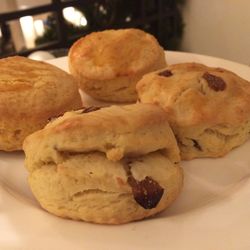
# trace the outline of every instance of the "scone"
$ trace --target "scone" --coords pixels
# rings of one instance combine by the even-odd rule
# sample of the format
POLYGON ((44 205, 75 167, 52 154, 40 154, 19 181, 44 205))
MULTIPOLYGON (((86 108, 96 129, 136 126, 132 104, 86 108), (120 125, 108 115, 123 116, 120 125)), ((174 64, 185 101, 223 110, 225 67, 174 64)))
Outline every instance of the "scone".
POLYGON ((91 96, 102 101, 115 102, 135 102, 137 98, 135 87, 136 83, 140 80, 143 75, 166 66, 164 51, 153 36, 138 29, 122 29, 118 30, 108 30, 99 32, 95 32, 80 39, 74 43, 69 52, 69 68, 71 73, 77 80, 81 89, 91 96))
POLYGON ((25 164, 29 173, 29 183, 33 193, 43 208, 55 215, 72 219, 105 224, 119 224, 142 219, 160 212, 171 204, 176 198, 181 190, 183 177, 178 163, 180 159, 178 147, 173 133, 168 124, 166 113, 160 108, 154 105, 146 104, 136 104, 125 106, 113 106, 96 110, 90 108, 76 112, 69 112, 49 124, 43 129, 27 137, 24 143, 24 149, 26 157, 25 164))
POLYGON ((138 83, 137 88, 139 98, 142 103, 154 103, 159 105, 164 108, 168 115, 170 124, 177 138, 181 153, 181 158, 187 160, 199 157, 219 157, 224 155, 234 148, 242 144, 249 138, 250 132, 250 83, 235 74, 225 69, 208 67, 197 63, 186 63, 181 64, 172 65, 162 70, 147 75, 138 83))
POLYGON ((50 117, 58 115, 68 110, 77 109, 81 106, 81 101, 77 86, 72 76, 50 64, 36 61, 22 57, 15 56, 0 60, 0 112, 1 116, 0 123, 0 150, 8 151, 21 150, 23 141, 26 136, 44 127, 50 117))

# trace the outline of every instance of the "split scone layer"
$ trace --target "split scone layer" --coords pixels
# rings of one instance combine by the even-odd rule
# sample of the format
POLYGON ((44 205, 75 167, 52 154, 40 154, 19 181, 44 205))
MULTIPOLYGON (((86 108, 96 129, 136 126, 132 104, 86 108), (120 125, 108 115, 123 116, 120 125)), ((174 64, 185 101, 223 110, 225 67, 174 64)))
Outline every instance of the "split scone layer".
POLYGON ((182 187, 183 177, 181 169, 178 165, 180 159, 179 152, 175 138, 168 124, 165 112, 157 106, 148 104, 136 104, 124 106, 113 106, 93 111, 87 109, 75 112, 69 112, 47 125, 44 129, 33 134, 25 140, 24 147, 26 158, 26 166, 29 172, 29 184, 35 196, 43 208, 56 215, 67 218, 105 224, 121 224, 151 216, 165 209, 176 199, 182 187))

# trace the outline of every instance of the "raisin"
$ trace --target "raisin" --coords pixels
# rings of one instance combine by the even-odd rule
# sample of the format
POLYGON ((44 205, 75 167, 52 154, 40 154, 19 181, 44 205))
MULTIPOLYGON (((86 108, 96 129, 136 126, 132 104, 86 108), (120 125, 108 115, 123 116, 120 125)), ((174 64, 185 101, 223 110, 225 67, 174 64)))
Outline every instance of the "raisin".
POLYGON ((131 186, 134 198, 137 203, 145 209, 150 209, 155 208, 161 199, 164 192, 164 189, 154 180, 150 177, 146 176, 142 181, 137 181, 131 174, 128 178, 128 184, 131 186))
POLYGON ((199 150, 200 151, 202 151, 202 149, 200 145, 196 140, 192 139, 192 140, 194 144, 193 146, 199 150))
POLYGON ((169 70, 165 70, 163 71, 158 74, 159 76, 168 77, 172 76, 174 74, 169 70))
POLYGON ((226 88, 226 84, 224 80, 220 77, 213 75, 207 72, 205 74, 204 72, 203 78, 208 82, 208 86, 212 89, 217 92, 218 91, 222 91, 226 88))

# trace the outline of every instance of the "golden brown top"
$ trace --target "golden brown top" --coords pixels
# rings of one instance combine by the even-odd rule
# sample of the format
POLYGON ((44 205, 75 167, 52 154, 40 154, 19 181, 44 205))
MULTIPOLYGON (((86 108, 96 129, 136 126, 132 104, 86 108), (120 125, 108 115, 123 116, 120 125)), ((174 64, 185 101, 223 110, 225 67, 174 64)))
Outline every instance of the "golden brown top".
POLYGON ((36 88, 53 81, 58 81, 57 76, 61 79, 65 76, 67 76, 67 74, 61 70, 47 63, 42 62, 33 60, 23 57, 17 56, 13 56, 15 57, 11 57, 0 59, 0 91, 15 91, 33 88, 34 87, 36 88))
POLYGON ((138 29, 121 29, 119 30, 107 30, 100 32, 94 32, 78 40, 71 48, 69 54, 69 61, 70 71, 74 74, 81 74, 90 79, 111 79, 120 76, 128 76, 137 73, 142 73, 155 64, 158 59, 164 57, 164 51, 153 36, 138 29))
POLYGON ((0 110, 1 116, 12 117, 24 116, 41 117, 48 117, 63 110, 67 110, 67 107, 71 107, 73 103, 78 104, 74 106, 80 107, 81 103, 77 85, 72 76, 60 69, 47 63, 33 60, 24 57, 17 56, 13 57, 10 57, 0 60, 0 110))
POLYGON ((156 103, 161 105, 168 113, 170 121, 173 125, 180 126, 193 126, 198 125, 211 126, 221 124, 238 124, 250 119, 250 83, 233 73, 225 69, 208 67, 204 65, 196 63, 184 63, 172 65, 159 71, 145 75, 142 80, 138 82, 137 89, 140 100, 144 103, 156 103))

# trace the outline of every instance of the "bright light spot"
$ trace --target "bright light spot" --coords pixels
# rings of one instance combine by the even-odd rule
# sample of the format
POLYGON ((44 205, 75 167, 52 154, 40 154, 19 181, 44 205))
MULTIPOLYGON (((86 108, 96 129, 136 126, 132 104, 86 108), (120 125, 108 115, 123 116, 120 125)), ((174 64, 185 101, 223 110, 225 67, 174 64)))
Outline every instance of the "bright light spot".
POLYGON ((37 36, 42 36, 44 34, 45 28, 44 30, 44 25, 43 21, 39 19, 40 20, 36 20, 34 21, 34 25, 35 31, 37 36))
POLYGON ((77 26, 80 26, 80 21, 82 16, 83 16, 81 12, 77 11, 75 11, 74 15, 74 19, 72 23, 77 26))
POLYGON ((76 26, 87 26, 87 20, 83 13, 76 9, 77 8, 72 7, 68 7, 63 9, 63 15, 66 20, 71 23, 75 25, 76 26))
POLYGON ((82 16, 80 20, 80 25, 83 26, 87 26, 87 20, 85 16, 82 16))
POLYGON ((131 16, 127 16, 125 19, 126 22, 130 22, 131 20, 131 16))
POLYGON ((72 22, 74 19, 75 8, 73 7, 67 7, 63 9, 63 15, 66 20, 70 22, 72 22))
POLYGON ((105 15, 107 14, 107 10, 105 9, 103 5, 100 5, 99 7, 99 11, 105 15))
POLYGON ((0 27, 0 39, 2 36, 2 32, 0 27))
POLYGON ((24 37, 27 48, 31 48, 35 46, 35 32, 34 28, 33 17, 31 16, 24 16, 19 19, 20 21, 21 27, 24 37))

